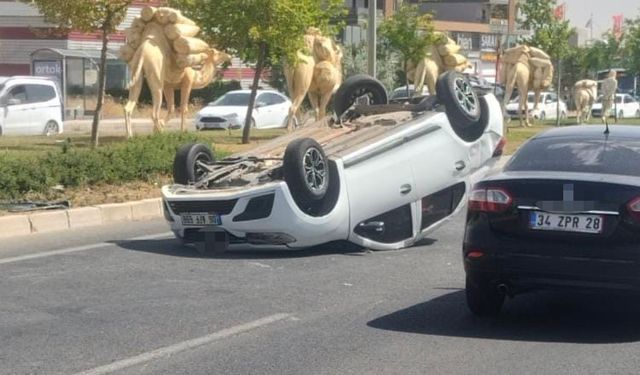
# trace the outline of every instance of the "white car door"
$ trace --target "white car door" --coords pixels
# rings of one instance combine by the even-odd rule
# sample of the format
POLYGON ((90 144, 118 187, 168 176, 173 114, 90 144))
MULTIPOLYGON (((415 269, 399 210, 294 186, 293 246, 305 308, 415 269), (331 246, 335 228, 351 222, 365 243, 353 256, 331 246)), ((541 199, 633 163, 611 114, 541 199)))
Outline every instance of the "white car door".
POLYGON ((257 96, 253 114, 256 124, 256 128, 265 128, 269 122, 269 108, 267 95, 266 93, 262 93, 257 96))
POLYGON ((422 145, 417 142, 404 143, 402 137, 396 138, 386 138, 361 150, 355 155, 348 155, 343 159, 345 167, 345 182, 348 192, 351 224, 350 237, 356 242, 362 243, 364 239, 385 243, 399 243, 414 236, 414 226, 417 206, 410 204, 418 199, 415 190, 415 181, 412 168, 412 163, 422 145))
POLYGON ((7 94, 3 100, 5 104, 3 124, 4 124, 3 134, 30 134, 33 130, 33 123, 32 119, 31 104, 27 101, 26 86, 24 85, 17 85, 7 90, 7 94))
POLYGON ((51 120, 57 118, 60 111, 59 103, 57 103, 57 96, 54 87, 46 84, 27 84, 26 87, 28 100, 31 105, 31 116, 32 126, 30 132, 32 134, 43 134, 47 123, 51 120))

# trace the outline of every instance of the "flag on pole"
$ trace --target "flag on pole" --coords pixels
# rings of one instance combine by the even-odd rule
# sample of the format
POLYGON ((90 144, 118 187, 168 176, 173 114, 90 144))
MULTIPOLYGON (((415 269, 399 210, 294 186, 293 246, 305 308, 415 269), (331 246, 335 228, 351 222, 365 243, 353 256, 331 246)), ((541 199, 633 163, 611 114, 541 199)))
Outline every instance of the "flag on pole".
POLYGON ((592 27, 593 23, 593 16, 591 16, 591 17, 587 22, 585 26, 585 28, 589 28, 592 27))
POLYGON ((613 15, 613 34, 619 39, 622 35, 623 14, 613 15))
POLYGON ((554 17, 559 20, 565 20, 566 10, 566 3, 563 3, 554 8, 554 17))

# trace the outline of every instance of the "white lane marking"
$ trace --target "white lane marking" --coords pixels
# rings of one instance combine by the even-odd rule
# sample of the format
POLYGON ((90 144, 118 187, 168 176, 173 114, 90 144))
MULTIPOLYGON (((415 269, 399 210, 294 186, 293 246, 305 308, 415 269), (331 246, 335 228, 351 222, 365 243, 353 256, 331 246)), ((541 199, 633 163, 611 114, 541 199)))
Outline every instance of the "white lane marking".
POLYGON ((165 357, 212 343, 219 340, 233 336, 258 328, 292 317, 292 315, 287 313, 279 313, 250 322, 221 330, 205 336, 185 341, 121 360, 102 366, 74 374, 77 375, 99 375, 106 374, 165 357))
POLYGON ((113 243, 103 242, 99 243, 68 248, 37 253, 13 257, 0 259, 0 265, 34 259, 42 258, 52 256, 86 251, 108 246, 117 245, 118 242, 128 242, 132 241, 156 239, 166 237, 172 233, 170 231, 158 234, 136 237, 120 241, 116 241, 113 243))

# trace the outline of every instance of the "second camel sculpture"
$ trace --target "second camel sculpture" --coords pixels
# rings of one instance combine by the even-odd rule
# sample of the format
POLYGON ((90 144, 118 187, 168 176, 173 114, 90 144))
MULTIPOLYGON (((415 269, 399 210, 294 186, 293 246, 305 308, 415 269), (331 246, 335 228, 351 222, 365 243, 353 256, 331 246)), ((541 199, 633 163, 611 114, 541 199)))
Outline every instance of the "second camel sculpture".
POLYGON ((531 126, 529 119, 529 110, 527 102, 529 89, 531 89, 535 92, 534 109, 537 109, 541 91, 550 87, 553 76, 553 66, 549 56, 544 52, 538 48, 521 45, 506 50, 502 57, 501 80, 506 86, 503 102, 503 114, 506 118, 506 105, 510 99, 514 89, 517 87, 519 94, 519 117, 521 126, 531 126))
POLYGON ((287 127, 288 131, 293 130, 301 105, 308 93, 317 120, 326 116, 326 108, 331 97, 342 81, 342 71, 341 67, 342 49, 329 38, 322 36, 319 30, 314 27, 309 27, 304 37, 305 49, 297 52, 297 59, 295 63, 286 62, 284 69, 288 90, 292 103, 288 114, 287 127))

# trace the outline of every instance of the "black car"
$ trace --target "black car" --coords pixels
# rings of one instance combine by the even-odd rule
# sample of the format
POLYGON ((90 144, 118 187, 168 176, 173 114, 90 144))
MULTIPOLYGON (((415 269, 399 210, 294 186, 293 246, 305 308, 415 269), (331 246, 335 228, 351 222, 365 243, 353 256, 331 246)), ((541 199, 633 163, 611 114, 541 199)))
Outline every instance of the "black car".
POLYGON ((550 130, 533 138, 521 147, 500 173, 485 179, 475 185, 469 197, 463 253, 466 276, 466 293, 468 307, 474 314, 482 316, 499 314, 506 295, 510 296, 536 289, 566 290, 573 291, 640 292, 640 126, 614 126, 607 135, 602 125, 566 127, 550 130))

